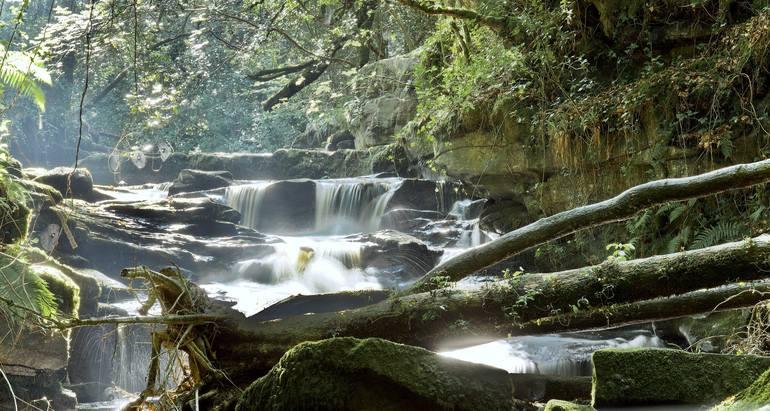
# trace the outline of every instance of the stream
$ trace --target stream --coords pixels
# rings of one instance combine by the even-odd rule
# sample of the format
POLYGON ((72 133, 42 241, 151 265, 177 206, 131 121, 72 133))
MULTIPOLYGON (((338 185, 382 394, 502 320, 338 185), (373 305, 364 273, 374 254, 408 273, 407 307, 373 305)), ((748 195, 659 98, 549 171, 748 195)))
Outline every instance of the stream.
MULTIPOLYGON (((193 194, 210 198, 241 213, 241 224, 268 236, 266 251, 225 262, 230 268, 225 272, 197 273, 195 280, 210 296, 233 303, 235 308, 248 316, 266 314, 265 309, 292 296, 325 294, 343 291, 371 291, 397 289, 408 285, 442 260, 495 238, 495 234, 483 231, 478 223, 484 200, 469 199, 449 183, 408 180, 390 177, 366 176, 355 178, 316 180, 270 181, 238 181, 228 188, 193 194), (432 208, 408 208, 427 204, 432 208), (405 191, 408 186, 422 187, 405 191)), ((591 376, 590 356, 595 350, 611 347, 662 347, 663 343, 648 327, 615 331, 517 337, 441 353, 445 356, 505 369, 509 372, 569 376, 591 376)), ((107 388, 102 399, 115 401, 82 404, 79 409, 90 410, 118 409, 128 392, 139 392, 143 385, 149 350, 144 334, 130 332, 119 326, 112 361, 106 361, 115 377, 113 383, 119 390, 107 388)), ((162 199, 167 196, 168 183, 147 186, 122 188, 113 195, 118 202, 136 202, 162 199)), ((140 305, 138 298, 115 301, 112 306, 135 315, 140 305)), ((335 306, 325 307, 322 303, 313 305, 313 311, 336 310, 335 306)))

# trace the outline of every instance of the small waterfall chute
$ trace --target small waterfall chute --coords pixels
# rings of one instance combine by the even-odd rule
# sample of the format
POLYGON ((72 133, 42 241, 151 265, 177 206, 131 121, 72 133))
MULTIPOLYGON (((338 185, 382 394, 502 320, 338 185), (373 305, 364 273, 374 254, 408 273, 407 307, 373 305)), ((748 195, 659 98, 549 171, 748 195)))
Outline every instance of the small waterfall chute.
POLYGON ((248 227, 257 228, 260 216, 260 210, 265 194, 265 189, 272 183, 267 181, 261 181, 248 184, 227 187, 225 192, 224 199, 227 205, 237 210, 241 213, 241 224, 248 227))
POLYGON ((316 232, 331 232, 335 234, 357 232, 374 231, 379 228, 380 220, 398 184, 398 180, 385 179, 359 178, 357 179, 322 180, 316 182, 316 207, 315 226, 316 232))

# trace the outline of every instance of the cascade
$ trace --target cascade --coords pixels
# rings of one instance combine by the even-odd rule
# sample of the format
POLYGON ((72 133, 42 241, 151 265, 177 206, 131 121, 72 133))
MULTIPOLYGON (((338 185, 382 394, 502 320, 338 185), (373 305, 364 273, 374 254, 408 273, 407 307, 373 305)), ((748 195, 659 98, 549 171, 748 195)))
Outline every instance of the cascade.
POLYGON ((241 213, 241 224, 252 228, 256 227, 259 217, 260 206, 264 198, 265 188, 269 186, 272 182, 255 182, 250 184, 233 186, 227 187, 224 198, 227 205, 237 210, 241 213))
POLYGON ((315 226, 316 232, 330 232, 334 234, 348 233, 359 231, 373 231, 379 228, 379 223, 387 205, 393 194, 393 189, 398 183, 392 179, 341 179, 337 180, 321 180, 316 182, 316 203, 315 226))

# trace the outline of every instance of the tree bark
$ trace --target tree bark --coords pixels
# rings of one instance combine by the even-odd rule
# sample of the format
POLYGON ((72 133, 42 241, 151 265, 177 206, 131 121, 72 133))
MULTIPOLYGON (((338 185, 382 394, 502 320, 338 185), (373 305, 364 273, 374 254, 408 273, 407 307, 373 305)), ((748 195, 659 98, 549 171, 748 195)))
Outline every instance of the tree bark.
POLYGON ((492 265, 512 257, 525 250, 568 235, 580 230, 629 219, 641 210, 669 202, 703 197, 726 191, 746 188, 770 181, 770 159, 753 163, 736 165, 696 176, 658 180, 635 186, 610 199, 559 213, 510 232, 493 241, 465 251, 435 267, 413 285, 406 293, 411 293, 430 290, 433 277, 444 276, 456 281, 492 265))

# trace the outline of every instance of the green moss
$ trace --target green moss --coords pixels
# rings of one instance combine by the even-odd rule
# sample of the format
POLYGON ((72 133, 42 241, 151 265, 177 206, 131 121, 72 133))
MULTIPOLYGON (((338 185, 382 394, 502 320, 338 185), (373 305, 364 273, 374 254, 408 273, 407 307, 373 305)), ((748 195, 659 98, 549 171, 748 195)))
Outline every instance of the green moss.
POLYGON ((770 366, 770 357, 705 354, 695 354, 678 350, 658 349, 607 349, 595 352, 592 357, 594 366, 592 399, 595 407, 602 406, 665 403, 712 404, 746 388, 770 366))
POLYGON ((59 313, 68 316, 77 317, 80 306, 80 289, 75 282, 61 271, 53 267, 39 264, 33 264, 28 267, 31 273, 45 281, 47 288, 54 296, 59 313))
POLYGON ((438 410, 511 410, 513 405, 510 381, 505 371, 442 357, 423 349, 394 343, 379 339, 336 338, 322 341, 302 343, 288 351, 269 373, 252 384, 245 392, 237 407, 237 411, 260 410, 388 410, 411 409, 438 410))
POLYGON ((736 395, 727 399, 721 404, 711 410, 713 411, 741 411, 758 409, 770 403, 770 367, 747 388, 736 395))

